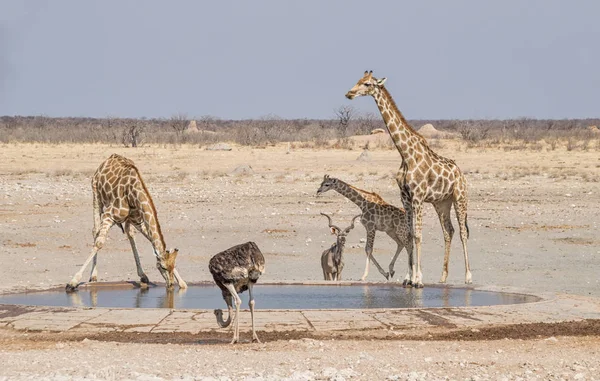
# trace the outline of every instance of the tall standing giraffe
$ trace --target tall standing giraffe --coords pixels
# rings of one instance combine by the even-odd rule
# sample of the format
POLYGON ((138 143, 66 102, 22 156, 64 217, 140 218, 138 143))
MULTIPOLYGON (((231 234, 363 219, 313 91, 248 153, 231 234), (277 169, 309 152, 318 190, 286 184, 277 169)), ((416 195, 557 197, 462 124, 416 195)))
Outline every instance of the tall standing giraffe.
POLYGON ((393 278, 395 261, 402 249, 406 246, 408 257, 408 272, 403 282, 404 286, 413 285, 417 287, 422 287, 420 269, 415 268, 413 253, 413 242, 410 235, 410 229, 407 223, 405 211, 384 201, 378 194, 360 189, 346 183, 342 180, 325 175, 323 180, 318 190, 317 195, 333 189, 357 205, 362 210, 361 221, 367 232, 367 241, 365 249, 367 257, 364 273, 360 280, 365 280, 369 271, 369 263, 371 259, 379 271, 386 279, 393 278), (383 231, 397 243, 397 249, 389 267, 388 274, 384 271, 372 255, 376 231, 383 231))
POLYGON ((415 243, 418 272, 421 266, 422 216, 423 202, 432 203, 437 213, 444 233, 445 249, 443 270, 440 282, 446 282, 451 244, 454 231, 450 216, 451 207, 454 206, 459 226, 465 264, 465 284, 473 283, 468 259, 467 244, 469 233, 467 222, 467 183, 463 174, 454 161, 437 154, 429 147, 425 139, 414 130, 403 116, 384 84, 386 78, 378 79, 372 76, 372 71, 365 71, 363 76, 352 89, 345 94, 348 99, 369 95, 374 98, 393 141, 402 158, 402 162, 396 179, 401 191, 404 205, 408 213, 415 243))
POLYGON ((167 288, 171 288, 176 280, 180 288, 187 288, 186 283, 180 276, 174 265, 179 249, 167 250, 158 219, 157 213, 152 199, 137 168, 132 161, 114 153, 98 167, 92 179, 94 227, 93 231, 94 245, 90 255, 66 287, 66 291, 74 291, 78 286, 85 268, 93 260, 90 282, 95 282, 97 278, 97 254, 104 244, 109 230, 115 223, 120 225, 130 242, 141 283, 149 283, 148 278, 142 269, 134 237, 135 229, 139 230, 151 243, 157 262, 156 266, 165 280, 167 288))

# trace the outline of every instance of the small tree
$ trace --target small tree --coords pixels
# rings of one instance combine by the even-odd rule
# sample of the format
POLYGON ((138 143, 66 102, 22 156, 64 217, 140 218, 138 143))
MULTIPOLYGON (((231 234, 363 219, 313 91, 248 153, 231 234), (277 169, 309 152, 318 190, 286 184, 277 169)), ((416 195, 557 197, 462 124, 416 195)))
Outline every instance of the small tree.
POLYGON ((199 118, 199 124, 202 126, 201 129, 207 131, 215 131, 216 129, 216 125, 219 120, 219 118, 214 116, 208 115, 204 115, 199 118))
POLYGON ((374 129, 379 128, 385 128, 385 124, 381 117, 371 112, 367 112, 356 118, 358 132, 364 134, 370 134, 374 129))
POLYGON ((334 111, 338 121, 338 125, 337 126, 338 132, 341 136, 345 136, 348 130, 349 126, 355 115, 355 111, 354 107, 350 106, 343 105, 336 109, 334 111))
POLYGON ((171 127, 175 132, 177 137, 179 138, 181 134, 185 131, 189 123, 189 121, 187 117, 187 115, 179 113, 180 114, 173 115, 169 121, 169 124, 171 127))
POLYGON ((144 126, 140 123, 136 122, 132 122, 126 126, 123 131, 122 138, 122 142, 126 147, 130 146, 133 148, 143 145, 144 136, 145 136, 144 130, 144 126))

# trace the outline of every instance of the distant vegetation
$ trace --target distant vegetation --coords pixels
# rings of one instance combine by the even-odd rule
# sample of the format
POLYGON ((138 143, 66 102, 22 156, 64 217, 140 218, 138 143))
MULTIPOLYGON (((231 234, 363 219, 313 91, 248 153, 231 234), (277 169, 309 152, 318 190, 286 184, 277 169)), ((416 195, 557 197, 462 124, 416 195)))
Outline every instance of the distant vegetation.
MULTIPOLYGON (((230 142, 251 146, 264 146, 281 142, 303 142, 305 147, 336 146, 330 144, 332 140, 342 141, 353 135, 366 135, 376 128, 385 128, 380 116, 372 113, 360 115, 345 105, 334 111, 333 119, 326 120, 298 119, 283 119, 272 115, 253 120, 226 120, 208 116, 195 118, 190 131, 190 118, 181 114, 165 119, 92 118, 74 117, 54 118, 43 116, 0 116, 0 143, 108 143, 135 147, 147 144, 196 144, 201 146, 218 142, 230 142)), ((413 120, 408 122, 416 129, 429 122, 438 130, 465 142, 469 146, 490 146, 510 143, 532 148, 542 143, 551 147, 558 145, 573 149, 600 148, 600 134, 595 126, 600 126, 600 119, 580 119, 546 120, 522 118, 509 120, 413 120)), ((337 144, 342 149, 344 145, 337 144)))

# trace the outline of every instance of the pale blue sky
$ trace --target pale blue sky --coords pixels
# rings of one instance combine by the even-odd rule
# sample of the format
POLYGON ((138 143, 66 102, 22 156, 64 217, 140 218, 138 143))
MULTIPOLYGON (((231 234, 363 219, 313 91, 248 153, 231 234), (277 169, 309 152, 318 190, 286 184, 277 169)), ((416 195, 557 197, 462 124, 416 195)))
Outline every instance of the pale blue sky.
POLYGON ((270 113, 286 118, 332 118, 333 109, 348 103, 361 111, 378 111, 372 99, 345 100, 344 95, 367 69, 388 78, 386 85, 408 119, 489 118, 579 118, 600 116, 600 1, 516 0, 488 1, 382 1, 324 0, 184 1, 126 0, 80 1, 22 1, 0 0, 0 115, 167 117, 179 112, 195 117, 208 114, 228 119, 256 118, 270 113))

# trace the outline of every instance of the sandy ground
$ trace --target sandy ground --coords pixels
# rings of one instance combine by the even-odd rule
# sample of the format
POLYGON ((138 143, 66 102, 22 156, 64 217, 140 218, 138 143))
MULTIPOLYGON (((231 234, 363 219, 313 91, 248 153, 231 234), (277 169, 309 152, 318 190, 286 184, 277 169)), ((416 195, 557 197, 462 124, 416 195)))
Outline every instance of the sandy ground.
MULTIPOLYGON (((154 198, 168 247, 179 247, 178 268, 186 281, 209 281, 208 259, 217 252, 238 243, 254 240, 266 256, 267 271, 260 280, 308 280, 321 279, 320 253, 334 241, 320 212, 334 213, 334 219, 344 226, 360 210, 335 192, 317 198, 314 194, 326 172, 364 189, 376 191, 389 202, 400 206, 400 197, 393 176, 399 165, 399 154, 393 150, 372 150, 368 161, 356 160, 362 150, 330 150, 292 149, 288 155, 285 145, 260 149, 234 147, 232 151, 206 151, 196 146, 127 148, 102 145, 0 145, 0 234, 1 292, 65 285, 85 259, 92 245, 92 227, 90 177, 99 164, 113 152, 122 154, 136 161, 154 198), (248 164, 254 173, 235 175, 234 169, 248 164)), ((252 346, 113 343, 92 341, 76 342, 32 341, 25 335, 1 331, 0 363, 0 379, 171 379, 212 377, 216 379, 445 379, 534 379, 599 379, 598 337, 563 337, 483 342, 437 341, 430 342, 343 340, 339 341, 283 340, 252 346)), ((455 142, 445 141, 435 150, 456 160, 469 180, 470 259, 474 284, 516 286, 538 291, 550 291, 600 297, 600 247, 598 206, 600 202, 600 153, 593 148, 588 151, 471 149, 455 142)), ((138 280, 128 241, 116 227, 99 257, 99 281, 138 280)), ((433 207, 425 207, 423 265, 425 283, 438 282, 442 267, 443 238, 433 207)), ((360 226, 349 234, 344 273, 346 279, 359 279, 364 268, 364 229, 360 226)), ((458 236, 454 237, 448 283, 459 285, 464 281, 464 264, 458 236)), ((385 268, 396 247, 388 237, 378 233, 374 255, 385 268)), ((143 265, 151 280, 160 281, 148 243, 138 238, 143 265)), ((405 274, 406 258, 403 253, 396 264, 397 278, 405 274)), ((373 267, 367 280, 384 280, 373 267)))

